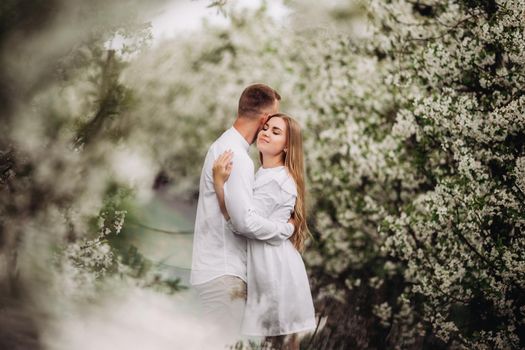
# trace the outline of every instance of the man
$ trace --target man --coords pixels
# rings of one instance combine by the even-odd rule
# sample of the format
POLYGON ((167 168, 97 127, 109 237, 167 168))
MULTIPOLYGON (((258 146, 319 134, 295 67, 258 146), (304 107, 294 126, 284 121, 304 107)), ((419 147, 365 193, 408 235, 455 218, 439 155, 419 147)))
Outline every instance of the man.
POLYGON ((289 237, 294 230, 293 221, 286 223, 271 221, 257 214, 253 202, 254 165, 248 153, 249 146, 256 140, 257 134, 267 120, 269 116, 278 112, 280 97, 275 90, 264 84, 255 84, 249 86, 243 91, 239 100, 237 117, 232 127, 227 130, 210 146, 205 159, 200 178, 199 195, 193 243, 192 268, 190 282, 198 292, 205 311, 214 323, 219 324, 230 333, 231 337, 238 336, 246 300, 246 238, 268 241, 281 241, 277 237, 289 237), (221 212, 214 188, 212 170, 213 163, 218 156, 226 150, 233 150, 233 169, 224 188, 226 205, 231 220, 226 222, 221 212))

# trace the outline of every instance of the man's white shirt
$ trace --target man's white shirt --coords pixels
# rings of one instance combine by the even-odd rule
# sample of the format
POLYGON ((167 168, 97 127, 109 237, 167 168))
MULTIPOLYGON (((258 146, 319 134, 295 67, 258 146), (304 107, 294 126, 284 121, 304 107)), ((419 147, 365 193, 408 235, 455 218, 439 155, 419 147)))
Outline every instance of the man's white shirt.
POLYGON ((259 215, 256 211, 253 202, 254 165, 248 153, 249 145, 245 139, 233 126, 222 134, 208 149, 201 174, 199 189, 199 195, 194 232, 192 264, 190 283, 194 285, 207 282, 219 276, 228 275, 237 276, 246 281, 246 260, 247 252, 246 238, 262 240, 272 244, 280 245, 285 237, 289 237, 292 233, 294 228, 292 224, 271 221, 259 215), (212 169, 214 161, 224 152, 230 148, 233 152, 233 167, 229 178, 224 187, 225 195, 225 204, 231 219, 227 223, 222 215, 213 185, 213 176, 212 169))

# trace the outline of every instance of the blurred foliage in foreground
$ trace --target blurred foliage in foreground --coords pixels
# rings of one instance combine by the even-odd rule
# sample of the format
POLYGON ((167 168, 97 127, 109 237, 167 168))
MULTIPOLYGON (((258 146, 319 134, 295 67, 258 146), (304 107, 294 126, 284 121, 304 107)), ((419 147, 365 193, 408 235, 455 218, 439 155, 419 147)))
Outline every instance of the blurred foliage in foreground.
POLYGON ((65 315, 74 314, 87 305, 103 302, 108 295, 118 295, 125 286, 156 290, 162 293, 172 293, 183 288, 179 280, 161 277, 152 270, 152 262, 142 256, 133 246, 123 245, 118 237, 123 227, 126 215, 126 203, 149 193, 155 168, 139 163, 146 157, 126 146, 133 129, 125 118, 138 103, 133 91, 121 83, 121 73, 127 63, 123 59, 146 48, 150 39, 150 28, 138 14, 145 8, 135 1, 120 1, 107 4, 102 1, 6 1, 1 10, 0 44, 2 64, 0 68, 0 103, 2 107, 0 149, 0 307, 0 348, 21 349, 45 347, 54 340, 53 331, 60 328, 65 315), (127 44, 119 51, 105 49, 105 43, 116 36, 124 38, 127 44), (135 172, 129 166, 129 161, 140 170, 135 172))

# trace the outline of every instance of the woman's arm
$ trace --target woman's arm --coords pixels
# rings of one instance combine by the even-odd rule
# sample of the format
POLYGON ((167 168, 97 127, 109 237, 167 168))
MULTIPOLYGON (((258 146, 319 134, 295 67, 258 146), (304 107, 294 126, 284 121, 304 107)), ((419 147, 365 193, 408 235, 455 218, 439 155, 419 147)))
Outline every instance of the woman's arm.
POLYGON ((214 186, 216 195, 219 202, 219 205, 222 213, 225 219, 229 221, 230 217, 228 213, 225 205, 224 196, 224 183, 220 183, 214 181, 214 186))
POLYGON ((226 151, 217 158, 213 165, 213 173, 214 187, 215 191, 219 204, 221 212, 226 220, 230 219, 225 203, 224 190, 224 184, 228 179, 232 169, 232 162, 231 162, 233 154, 231 151, 226 151))

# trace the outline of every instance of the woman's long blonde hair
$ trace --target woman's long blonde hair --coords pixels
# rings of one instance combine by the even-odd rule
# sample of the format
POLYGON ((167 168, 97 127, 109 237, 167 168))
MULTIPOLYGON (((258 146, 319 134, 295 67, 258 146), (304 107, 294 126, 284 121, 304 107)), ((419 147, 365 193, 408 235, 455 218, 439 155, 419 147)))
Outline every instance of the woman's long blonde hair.
MULTIPOLYGON (((285 152, 284 153, 284 164, 287 170, 295 181, 297 192, 297 196, 293 216, 295 223, 295 228, 290 240, 299 252, 303 252, 306 239, 310 234, 306 220, 305 185, 305 179, 304 158, 301 128, 299 124, 296 120, 285 114, 281 113, 273 114, 268 118, 279 117, 283 119, 287 126, 285 152)), ((259 153, 261 163, 262 165, 262 153, 259 153)))

